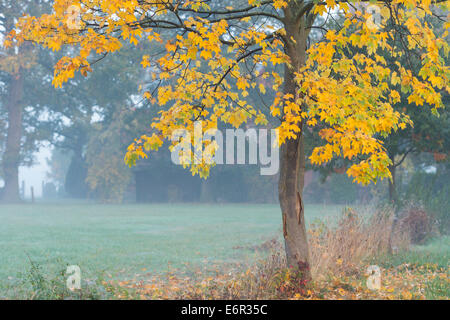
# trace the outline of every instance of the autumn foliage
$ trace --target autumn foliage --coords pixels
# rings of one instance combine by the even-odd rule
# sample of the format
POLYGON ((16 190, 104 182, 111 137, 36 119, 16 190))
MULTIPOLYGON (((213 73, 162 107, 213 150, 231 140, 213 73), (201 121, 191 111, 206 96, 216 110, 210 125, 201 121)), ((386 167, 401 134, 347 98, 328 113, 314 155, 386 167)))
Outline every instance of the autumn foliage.
MULTIPOLYGON (((70 56, 63 57, 55 67, 54 85, 58 87, 73 77, 76 71, 86 75, 92 71, 91 64, 105 55, 118 51, 125 40, 137 46, 145 40, 158 48, 158 53, 143 55, 141 64, 150 70, 152 82, 158 84, 155 90, 142 92, 144 98, 162 107, 159 117, 152 121, 153 135, 143 136, 130 146, 126 159, 127 164, 134 164, 137 159, 147 156, 147 151, 158 149, 177 129, 193 130, 194 120, 202 119, 205 130, 217 128, 219 121, 237 127, 249 121, 263 125, 269 121, 259 106, 250 105, 247 98, 251 89, 259 90, 262 95, 271 90, 273 97, 269 103, 270 115, 281 120, 278 126, 280 143, 298 136, 304 124, 309 127, 319 126, 323 145, 314 149, 310 159, 313 164, 322 164, 336 157, 342 157, 354 162, 346 172, 357 181, 365 184, 390 175, 388 168, 390 161, 379 138, 412 124, 406 115, 393 109, 403 99, 420 107, 428 105, 436 112, 443 107, 442 94, 449 91, 449 70, 445 63, 449 48, 447 41, 449 22, 442 22, 440 27, 436 27, 429 21, 448 9, 448 1, 391 0, 377 2, 381 19, 377 26, 365 6, 353 1, 305 1, 301 12, 308 24, 304 27, 307 32, 315 28, 322 31, 321 39, 308 46, 306 64, 295 71, 298 90, 296 95, 282 93, 283 75, 276 66, 290 66, 293 59, 286 54, 287 50, 297 40, 286 37, 285 14, 290 2, 281 0, 249 0, 245 6, 189 0, 182 1, 164 0, 147 1, 127 0, 55 0, 52 14, 35 17, 23 17, 6 42, 9 46, 27 41, 32 41, 57 51, 67 44, 76 48, 70 56), (336 28, 327 30, 327 25, 317 26, 313 23, 318 17, 337 10, 343 22, 336 28), (412 69, 412 58, 419 66, 417 74, 412 69), (271 79, 265 85, 257 79, 271 79), (410 62, 402 65, 402 59, 410 62)), ((204 176, 208 175, 210 165, 203 161, 191 165, 192 172, 204 176)), ((205 149, 212 141, 203 141, 205 149)))

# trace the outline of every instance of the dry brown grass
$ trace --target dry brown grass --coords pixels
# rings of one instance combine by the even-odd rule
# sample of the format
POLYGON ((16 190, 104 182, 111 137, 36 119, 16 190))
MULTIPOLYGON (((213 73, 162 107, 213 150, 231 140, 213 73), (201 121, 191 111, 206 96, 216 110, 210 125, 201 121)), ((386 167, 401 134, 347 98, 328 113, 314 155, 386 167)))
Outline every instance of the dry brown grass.
MULTIPOLYGON (((316 279, 332 274, 337 274, 350 275, 359 271, 361 264, 368 259, 377 255, 390 252, 390 238, 393 222, 393 210, 388 208, 381 210, 372 211, 372 213, 358 213, 354 209, 346 208, 336 226, 330 226, 330 224, 321 223, 312 225, 308 232, 311 251, 311 270, 314 278, 316 279)), ((395 240, 395 247, 404 249, 409 246, 409 241, 404 232, 397 232, 395 240)), ((371 209, 365 209, 366 212, 371 209)))

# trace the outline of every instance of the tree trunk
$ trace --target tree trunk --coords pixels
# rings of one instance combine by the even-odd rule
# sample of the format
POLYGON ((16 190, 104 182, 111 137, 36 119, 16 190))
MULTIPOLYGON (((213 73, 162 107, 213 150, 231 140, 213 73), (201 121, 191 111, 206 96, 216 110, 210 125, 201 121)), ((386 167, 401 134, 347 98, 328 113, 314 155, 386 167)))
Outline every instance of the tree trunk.
POLYGON ((73 150, 73 155, 68 169, 66 174, 65 183, 65 190, 70 197, 78 199, 83 199, 87 198, 88 194, 88 186, 86 182, 87 174, 87 166, 85 157, 83 155, 82 149, 84 145, 84 140, 80 139, 77 144, 73 150))
POLYGON ((397 200, 396 183, 396 167, 394 166, 390 166, 389 169, 392 176, 392 180, 389 180, 389 199, 391 203, 396 204, 398 199, 397 200))
MULTIPOLYGON (((283 233, 288 266, 299 269, 306 281, 311 279, 309 251, 305 224, 304 213, 303 192, 305 168, 305 156, 303 134, 299 134, 297 138, 289 140, 281 147, 280 161, 279 197, 283 223, 283 233)), ((296 2, 292 2, 285 11, 285 27, 286 31, 285 44, 286 53, 290 58, 291 66, 285 66, 284 85, 284 93, 293 95, 294 99, 300 94, 294 78, 297 70, 306 63, 306 46, 308 34, 304 17, 297 17, 297 13, 301 9, 296 2)))
MULTIPOLYGON (((394 213, 393 214, 393 219, 389 236, 389 248, 390 254, 396 254, 396 247, 394 243, 395 235, 397 229, 397 225, 399 217, 398 218, 399 212, 399 206, 397 193, 396 186, 396 166, 392 165, 389 168, 392 178, 392 180, 389 180, 389 198, 390 202, 393 206, 394 213)), ((395 159, 391 158, 393 164, 395 159)))
POLYGON ((3 168, 5 184, 2 196, 2 202, 14 203, 21 202, 19 188, 19 172, 22 128, 22 111, 23 79, 21 71, 16 75, 12 75, 9 90, 6 106, 8 114, 8 126, 5 150, 3 157, 3 168))
POLYGON ((201 183, 200 192, 200 202, 205 203, 209 203, 213 202, 213 196, 211 192, 211 186, 209 181, 211 181, 209 179, 205 180, 202 179, 201 183))
POLYGON ((299 268, 303 274, 305 279, 311 279, 310 268, 309 251, 306 230, 304 215, 303 190, 305 163, 303 136, 297 139, 288 141, 281 148, 279 191, 279 197, 283 221, 283 232, 287 261, 289 267, 299 268))

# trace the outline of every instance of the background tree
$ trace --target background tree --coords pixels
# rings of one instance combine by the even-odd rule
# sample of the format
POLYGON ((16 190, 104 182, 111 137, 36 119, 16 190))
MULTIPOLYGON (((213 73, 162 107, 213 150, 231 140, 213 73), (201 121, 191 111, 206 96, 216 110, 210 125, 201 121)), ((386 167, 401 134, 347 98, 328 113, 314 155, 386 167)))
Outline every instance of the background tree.
MULTIPOLYGON (((58 61, 53 84, 60 86, 78 71, 85 75, 91 70, 90 63, 96 56, 120 50, 123 40, 138 45, 140 41, 150 41, 161 48, 160 54, 143 56, 142 65, 150 69, 158 89, 143 95, 162 106, 160 116, 152 122, 153 134, 143 136, 130 146, 126 160, 131 166, 140 157, 147 157, 145 151, 156 150, 178 129, 193 129, 195 121, 201 119, 205 130, 217 128, 218 121, 238 127, 253 117, 256 124, 266 124, 267 120, 263 113, 247 101, 248 89, 257 85, 257 78, 273 78, 275 97, 269 104, 272 116, 279 119, 279 134, 281 170, 279 184, 279 195, 283 221, 283 230, 288 264, 300 268, 309 279, 309 258, 302 196, 305 166, 305 148, 302 132, 320 123, 323 127, 319 132, 324 144, 314 149, 310 158, 313 164, 325 163, 336 157, 343 157, 354 162, 346 172, 357 181, 364 184, 391 177, 388 166, 392 164, 380 138, 410 123, 409 117, 393 108, 403 97, 389 85, 401 83, 401 89, 408 101, 420 106, 426 102, 436 110, 443 107, 441 91, 449 91, 448 80, 449 70, 441 56, 448 54, 448 43, 436 35, 427 20, 433 16, 434 5, 443 1, 387 0, 378 2, 381 21, 375 25, 373 17, 354 1, 249 0, 224 2, 220 1, 166 0, 140 1, 135 0, 85 1, 55 0, 52 15, 21 18, 10 39, 21 43, 30 40, 56 50, 66 44, 77 45, 72 55, 58 61), (311 29, 325 27, 315 24, 318 15, 343 16, 346 22, 335 30, 327 30, 323 38, 313 44, 309 39, 311 29), (402 65, 399 58, 413 50, 422 58, 417 75, 410 65, 402 65), (258 72, 258 65, 284 66, 284 72, 258 72), (68 5, 79 5, 79 19, 68 9, 68 5), (361 53, 353 56, 347 54, 352 46, 358 47, 361 53), (388 39, 403 39, 390 45, 388 39)), ((191 163, 191 171, 203 177, 208 176, 210 165, 204 158, 200 163, 191 163)), ((268 88, 258 85, 259 90, 264 93, 268 88)), ((204 141, 202 148, 212 143, 204 141)))
MULTIPOLYGON (((0 99, 0 110, 3 128, 0 149, 2 169, 2 176, 5 184, 4 189, 0 195, 0 202, 20 202, 19 181, 19 165, 30 165, 33 161, 33 152, 39 148, 39 143, 48 138, 48 132, 40 124, 38 120, 44 112, 39 103, 34 100, 36 92, 41 92, 47 84, 47 89, 51 90, 51 83, 44 79, 50 75, 42 69, 38 62, 39 50, 28 45, 15 49, 7 49, 3 45, 0 49, 0 85, 2 89, 0 99)), ((14 27, 14 23, 26 12, 41 14, 50 7, 47 1, 19 1, 1 0, 0 5, 0 29, 2 40, 14 27)))
MULTIPOLYGON (((47 105, 47 118, 41 121, 41 125, 47 127, 49 131, 53 133, 52 144, 58 151, 62 150, 70 155, 71 160, 64 179, 64 190, 67 197, 78 198, 94 197, 100 194, 107 196, 106 190, 98 191, 99 186, 104 184, 95 184, 97 190, 91 190, 92 184, 86 180, 93 181, 92 176, 101 177, 91 166, 96 160, 88 159, 89 154, 95 154, 96 150, 90 153, 89 145, 103 146, 115 151, 114 163, 123 161, 125 146, 119 141, 120 146, 115 149, 111 148, 112 145, 118 146, 113 135, 104 132, 117 118, 117 114, 125 110, 131 111, 138 98, 136 84, 141 78, 143 71, 140 67, 131 63, 130 55, 139 54, 139 50, 132 51, 123 49, 119 55, 104 58, 106 63, 100 64, 97 72, 85 78, 80 75, 75 77, 71 82, 55 90, 50 90, 36 96, 47 105), (89 192, 94 191, 95 195, 89 192)), ((120 184, 121 181, 104 175, 119 170, 124 170, 124 168, 116 168, 112 172, 96 166, 112 186, 120 184)), ((113 158, 99 158, 102 153, 96 154, 100 161, 111 161, 113 158)), ((110 194, 109 199, 121 199, 116 195, 110 194)))
MULTIPOLYGON (((399 105, 410 117, 414 124, 414 126, 406 128, 388 137, 385 143, 387 151, 392 163, 389 167, 392 177, 389 181, 389 198, 391 202, 398 204, 399 199, 398 194, 397 177, 396 173, 397 169, 409 155, 425 152, 435 154, 435 160, 441 161, 448 157, 448 152, 450 145, 449 135, 450 123, 447 109, 444 109, 439 116, 434 115, 426 112, 426 110, 420 109, 413 105, 399 105)), ((449 105, 449 96, 444 96, 444 104, 449 105)))

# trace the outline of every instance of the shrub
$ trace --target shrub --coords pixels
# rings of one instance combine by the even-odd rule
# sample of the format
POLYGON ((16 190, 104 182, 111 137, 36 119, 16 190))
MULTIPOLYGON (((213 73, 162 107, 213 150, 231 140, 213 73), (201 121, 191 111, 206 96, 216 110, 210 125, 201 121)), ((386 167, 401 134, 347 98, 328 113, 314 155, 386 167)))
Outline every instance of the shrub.
POLYGON ((433 173, 419 172, 414 173, 407 185, 401 191, 401 197, 405 203, 413 201, 416 203, 420 203, 423 207, 436 222, 441 234, 448 234, 450 231, 450 216, 449 212, 450 204, 450 185, 448 182, 450 178, 450 171, 445 167, 438 167, 438 172, 434 174, 433 173))
POLYGON ((409 205, 400 214, 398 224, 398 230, 403 233, 407 234, 413 244, 423 244, 432 235, 433 227, 433 220, 428 214, 423 207, 415 205, 409 205))

